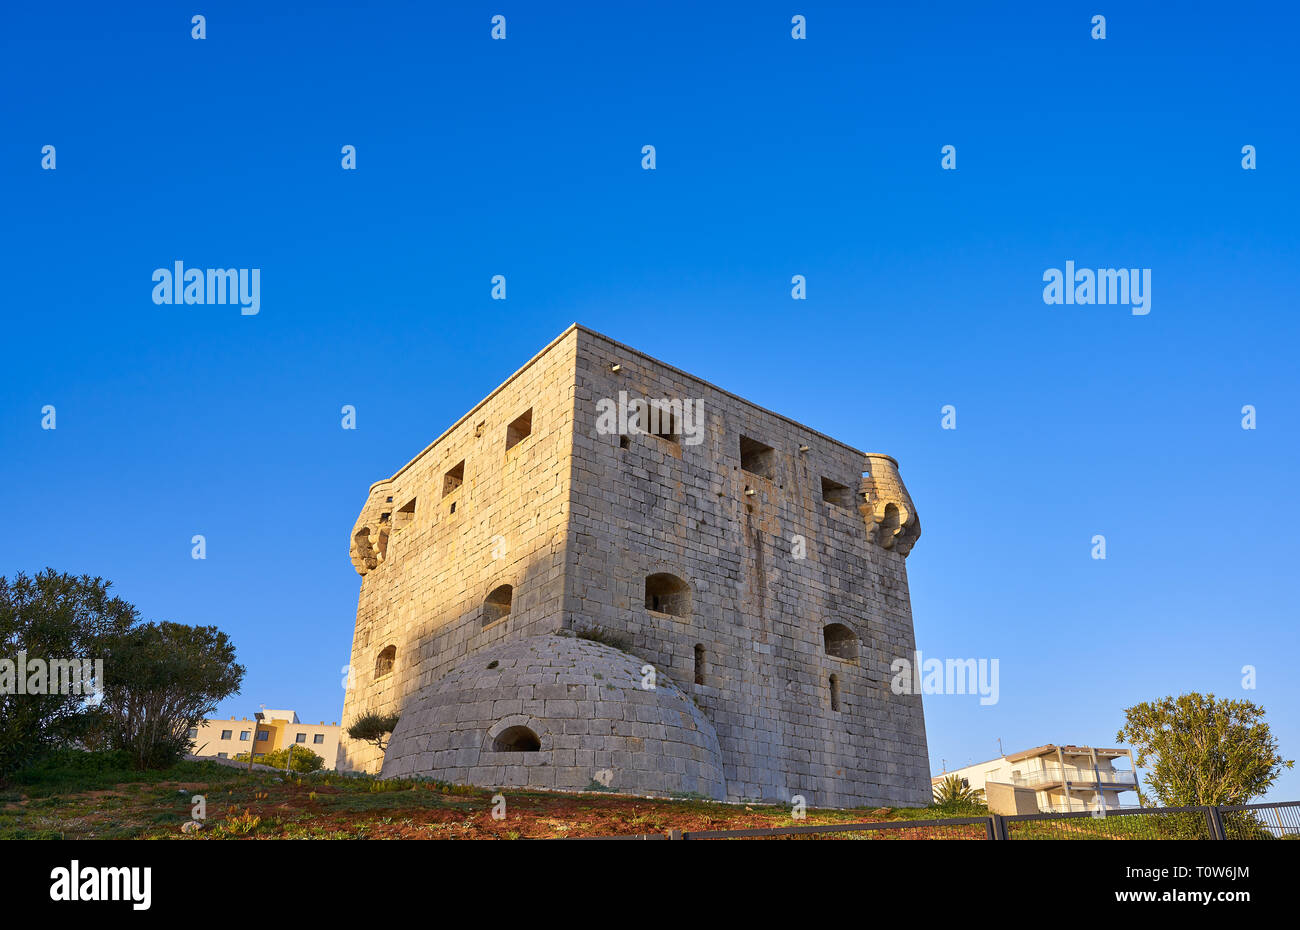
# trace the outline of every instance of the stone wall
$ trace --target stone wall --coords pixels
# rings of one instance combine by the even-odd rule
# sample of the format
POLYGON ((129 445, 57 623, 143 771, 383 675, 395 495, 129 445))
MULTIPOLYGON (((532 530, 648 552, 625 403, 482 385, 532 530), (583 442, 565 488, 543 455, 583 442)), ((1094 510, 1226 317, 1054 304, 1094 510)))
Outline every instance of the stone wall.
POLYGON ((862 453, 584 329, 579 337, 572 514, 566 568, 565 626, 593 623, 630 633, 635 653, 664 668, 694 696, 714 723, 721 744, 730 797, 784 800, 799 794, 815 805, 924 804, 929 802, 928 761, 920 697, 891 694, 889 665, 895 657, 911 657, 914 643, 906 570, 904 545, 889 549, 874 543, 859 489, 872 463, 862 453), (703 441, 695 446, 648 435, 622 437, 598 431, 598 401, 627 397, 700 399, 705 413, 703 441), (645 578, 660 571, 682 577, 691 587, 690 617, 675 617, 646 608, 645 578), (856 659, 838 659, 824 650, 824 628, 833 623, 849 628, 857 642, 856 659), (757 474, 742 468, 741 437, 747 442, 757 474), (694 684, 697 646, 703 650, 703 684, 694 684), (839 710, 832 710, 831 675, 837 679, 839 710))
POLYGON ((656 676, 654 689, 642 688, 641 660, 615 648, 571 636, 555 634, 533 636, 492 647, 462 661, 408 707, 387 749, 382 772, 387 778, 430 773, 453 783, 577 790, 605 790, 662 795, 685 793, 718 799, 725 797, 721 755, 714 727, 698 706, 664 674, 656 676), (530 751, 504 752, 499 742, 520 726, 539 739, 530 751))
MULTIPOLYGON (((461 658, 504 641, 558 629, 562 599, 565 527, 567 522, 576 331, 570 330, 551 344, 390 479, 374 484, 352 533, 352 563, 362 575, 351 661, 352 675, 344 706, 344 728, 365 711, 400 712, 418 691, 433 684, 461 658), (484 627, 484 600, 503 584, 513 586, 509 616, 484 627), (506 450, 509 425, 531 409, 531 434, 506 450), (376 675, 376 659, 389 645, 397 648, 392 673, 376 675), (463 462, 458 485, 453 474, 463 462), (400 512, 414 500, 413 513, 400 512)), ((377 772, 382 761, 374 748, 344 737, 340 747, 339 769, 377 772)))

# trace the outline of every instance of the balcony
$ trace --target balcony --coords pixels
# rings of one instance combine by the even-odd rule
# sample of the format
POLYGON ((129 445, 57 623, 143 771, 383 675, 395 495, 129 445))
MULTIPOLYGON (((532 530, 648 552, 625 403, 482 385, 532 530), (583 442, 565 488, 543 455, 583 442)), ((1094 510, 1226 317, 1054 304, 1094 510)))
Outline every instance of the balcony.
POLYGON ((1132 790, 1137 788, 1136 772, 1129 770, 1116 770, 1098 769, 1095 773, 1092 769, 1067 766, 1051 765, 1038 770, 1011 776, 1012 784, 1038 789, 1069 783, 1073 786, 1112 788, 1116 790, 1132 790))

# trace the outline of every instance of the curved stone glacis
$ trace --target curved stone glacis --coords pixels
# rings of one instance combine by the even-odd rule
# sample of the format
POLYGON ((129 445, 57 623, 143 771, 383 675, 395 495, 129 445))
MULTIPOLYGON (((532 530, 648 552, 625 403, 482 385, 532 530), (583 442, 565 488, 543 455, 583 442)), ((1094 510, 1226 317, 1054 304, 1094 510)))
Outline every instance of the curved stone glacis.
POLYGON ((382 777, 425 776, 452 782, 494 787, 528 787, 576 790, 604 788, 619 792, 657 795, 694 794, 722 800, 726 794, 720 750, 714 726, 696 704, 659 670, 654 673, 654 687, 644 687, 643 660, 606 645, 564 634, 547 634, 506 643, 468 656, 440 680, 422 689, 402 713, 385 753, 382 777))

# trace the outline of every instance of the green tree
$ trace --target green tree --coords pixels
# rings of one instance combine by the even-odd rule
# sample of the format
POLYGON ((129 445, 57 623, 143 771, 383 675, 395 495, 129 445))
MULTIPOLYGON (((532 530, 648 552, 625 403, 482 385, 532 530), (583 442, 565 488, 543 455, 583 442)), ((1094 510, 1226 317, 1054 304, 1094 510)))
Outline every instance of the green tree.
MULTIPOLYGON (((279 749, 263 754, 261 758, 251 760, 256 764, 264 765, 284 771, 291 755, 292 761, 290 771, 300 773, 308 773, 322 770, 326 761, 308 747, 292 744, 285 749, 279 749)), ((246 763, 250 761, 250 753, 240 753, 233 757, 235 761, 246 763)))
POLYGON ((984 789, 970 789, 957 774, 950 774, 932 787, 934 802, 941 805, 962 803, 969 804, 984 804, 984 789))
POLYGON ((100 710, 108 741, 113 748, 127 751, 138 768, 162 768, 175 763, 191 746, 188 730, 199 725, 202 719, 215 711, 217 702, 238 691, 245 669, 235 661, 235 650, 227 635, 213 626, 194 627, 172 622, 145 623, 108 639, 105 660, 105 694, 100 710))
POLYGON ((359 717, 348 727, 347 734, 352 739, 370 743, 374 745, 382 752, 386 751, 387 740, 397 725, 399 718, 399 714, 391 714, 385 715, 374 712, 367 712, 359 717))
POLYGON ((0 780, 55 746, 87 737, 95 718, 83 683, 82 694, 19 694, 15 686, 20 653, 40 661, 102 658, 105 638, 128 630, 139 618, 134 606, 108 593, 112 584, 97 577, 67 575, 47 568, 32 578, 20 572, 12 581, 0 576, 0 780), (5 681, 5 670, 10 668, 9 681, 5 681))
POLYGON ((1117 741, 1134 746, 1137 766, 1148 769, 1147 784, 1162 806, 1185 806, 1243 804, 1266 792, 1284 768, 1292 768, 1295 760, 1285 760, 1278 754, 1278 745, 1264 719, 1264 709, 1246 700, 1216 699, 1213 694, 1191 693, 1136 705, 1126 710, 1126 725, 1118 732, 1117 741))

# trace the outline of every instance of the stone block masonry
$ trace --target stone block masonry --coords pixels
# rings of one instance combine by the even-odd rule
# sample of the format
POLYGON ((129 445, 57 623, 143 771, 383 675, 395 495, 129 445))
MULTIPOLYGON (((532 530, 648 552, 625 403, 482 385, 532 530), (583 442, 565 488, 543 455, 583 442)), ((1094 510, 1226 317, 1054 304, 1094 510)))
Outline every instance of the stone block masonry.
POLYGON ((915 650, 905 560, 921 528, 893 458, 863 453, 575 324, 391 478, 373 485, 353 532, 350 553, 362 580, 344 725, 368 709, 402 715, 385 754, 344 739, 339 768, 422 775, 491 786, 578 788, 780 801, 801 795, 814 806, 918 805, 931 799, 921 696, 891 693, 889 662, 915 650), (704 422, 684 443, 682 424, 666 417, 652 432, 622 424, 613 432, 599 411, 619 397, 702 402, 704 422))

